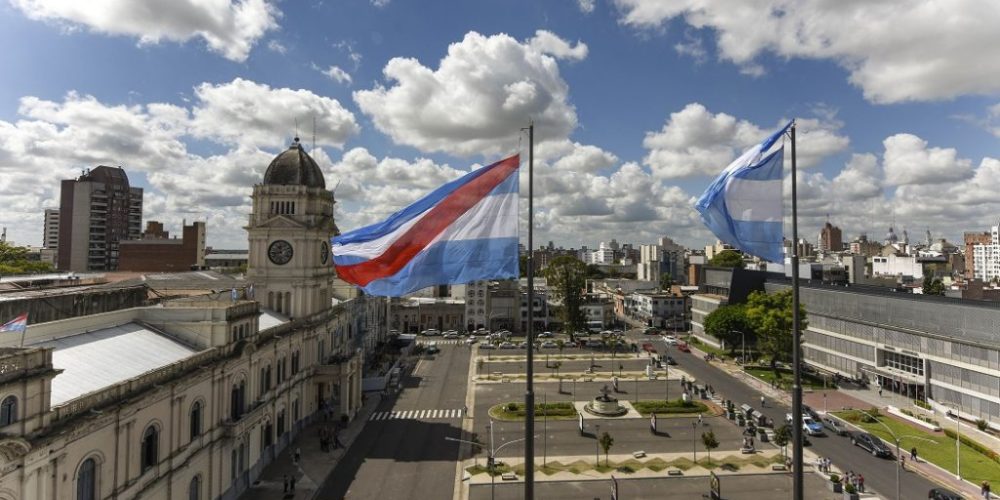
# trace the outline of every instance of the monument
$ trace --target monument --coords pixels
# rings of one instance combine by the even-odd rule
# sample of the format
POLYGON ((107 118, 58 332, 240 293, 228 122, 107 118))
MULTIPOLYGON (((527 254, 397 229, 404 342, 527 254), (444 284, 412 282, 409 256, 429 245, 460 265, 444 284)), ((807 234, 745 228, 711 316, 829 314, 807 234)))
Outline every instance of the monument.
POLYGON ((611 396, 611 391, 606 384, 601 391, 602 394, 594 398, 593 401, 585 405, 584 408, 587 412, 597 416, 612 417, 620 416, 625 414, 629 411, 617 401, 619 400, 611 396))

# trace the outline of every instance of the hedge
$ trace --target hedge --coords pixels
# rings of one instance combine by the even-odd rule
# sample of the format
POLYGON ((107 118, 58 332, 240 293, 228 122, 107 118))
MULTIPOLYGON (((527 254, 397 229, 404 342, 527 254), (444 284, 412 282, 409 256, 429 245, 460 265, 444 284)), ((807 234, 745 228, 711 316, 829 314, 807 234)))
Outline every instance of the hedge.
MULTIPOLYGON (((1000 455, 996 451, 973 440, 964 435, 960 436, 960 441, 971 448, 989 458, 995 462, 1000 463, 1000 455)), ((945 434, 952 439, 956 439, 956 431, 949 429, 943 429, 945 434)))

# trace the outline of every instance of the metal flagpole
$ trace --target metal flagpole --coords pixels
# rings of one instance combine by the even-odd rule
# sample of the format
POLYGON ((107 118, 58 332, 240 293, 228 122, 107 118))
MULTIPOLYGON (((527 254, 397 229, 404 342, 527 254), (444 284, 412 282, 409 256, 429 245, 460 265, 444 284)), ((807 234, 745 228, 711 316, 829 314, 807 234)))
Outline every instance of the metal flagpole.
POLYGON ((528 306, 527 319, 527 360, 525 406, 526 411, 525 426, 525 455, 524 468, 525 472, 524 495, 525 500, 533 500, 534 458, 534 420, 535 414, 533 384, 533 302, 534 298, 533 241, 533 121, 528 126, 529 135, 528 188, 528 223, 527 266, 527 302, 528 306))
POLYGON ((801 420, 802 416, 801 365, 799 298, 799 274, 797 224, 796 139, 796 125, 794 120, 791 126, 791 173, 792 195, 792 254, 791 258, 792 272, 792 316, 793 358, 794 376, 792 389, 793 443, 793 500, 803 500, 803 441, 801 420))

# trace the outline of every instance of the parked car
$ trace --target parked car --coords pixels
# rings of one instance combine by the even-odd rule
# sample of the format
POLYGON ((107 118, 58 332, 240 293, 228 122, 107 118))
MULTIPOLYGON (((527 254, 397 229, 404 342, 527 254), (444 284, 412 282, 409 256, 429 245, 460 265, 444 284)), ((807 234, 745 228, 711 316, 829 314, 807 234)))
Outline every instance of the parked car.
POLYGON ((440 352, 440 348, 436 345, 438 344, 431 342, 428 346, 425 352, 428 354, 435 354, 440 352))
POLYGON ((819 436, 824 434, 823 426, 819 422, 808 416, 803 416, 802 423, 803 421, 803 431, 812 436, 819 436))
POLYGON ((861 448, 871 453, 873 456, 885 458, 893 458, 893 453, 879 438, 869 433, 858 433, 852 436, 852 444, 861 448))
POLYGON ((421 334, 427 336, 436 336, 441 334, 440 330, 434 329, 427 329, 423 331, 422 330, 421 334))
POLYGON ((692 352, 686 342, 679 341, 676 345, 677 345, 677 349, 682 352, 688 353, 692 352))
POLYGON ((473 336, 469 336, 465 341, 466 344, 469 345, 475 344, 479 340, 475 337, 473 336))
POLYGON ((479 350, 488 349, 496 349, 496 346, 491 343, 487 342, 486 342, 479 344, 479 350))
POLYGON ((674 366, 672 365, 677 365, 677 363, 675 359, 668 355, 668 356, 665 357, 664 361, 667 365, 674 366))
POLYGON ((528 342, 524 341, 523 341, 519 343, 517 347, 522 349, 526 349, 528 346, 528 342))
POLYGON ((819 421, 820 419, 820 415, 807 405, 803 404, 801 407, 804 414, 808 415, 814 419, 814 420, 819 421))
POLYGON ((449 339, 456 339, 460 338, 460 335, 456 332, 448 332, 450 333, 445 333, 442 338, 449 339))
POLYGON ((537 335, 539 338, 551 338, 553 337, 553 333, 549 331, 545 331, 540 333, 537 335))
POLYGON ((507 341, 500 343, 499 349, 514 349, 517 347, 514 343, 507 341))
POLYGON ((935 500, 964 500, 964 497, 957 493, 941 488, 932 488, 928 493, 928 499, 935 500))
POLYGON ((600 340, 594 339, 590 339, 585 342, 585 346, 588 347, 602 347, 604 343, 600 340))
POLYGON ((849 435, 849 431, 847 429, 845 425, 835 418, 830 416, 827 416, 823 418, 822 417, 821 421, 824 427, 832 433, 836 435, 844 436, 849 435))
POLYGON ((557 343, 551 340, 547 340, 541 344, 541 347, 546 348, 554 348, 559 347, 557 343))

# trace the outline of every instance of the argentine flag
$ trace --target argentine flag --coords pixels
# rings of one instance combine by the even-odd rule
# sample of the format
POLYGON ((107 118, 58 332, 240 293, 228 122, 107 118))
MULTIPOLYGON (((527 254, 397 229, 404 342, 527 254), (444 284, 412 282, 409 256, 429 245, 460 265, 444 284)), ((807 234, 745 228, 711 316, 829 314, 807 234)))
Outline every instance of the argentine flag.
POLYGON ((720 240, 744 252, 775 263, 783 263, 783 146, 771 151, 772 147, 792 124, 788 124, 758 145, 749 149, 727 167, 704 192, 695 205, 705 224, 720 240))
POLYGON ((392 215, 384 221, 334 237, 331 242, 333 262, 340 279, 361 287, 367 294, 398 297, 432 285, 463 284, 476 280, 518 278, 518 184, 519 154, 470 173, 437 189, 413 204, 392 215))

